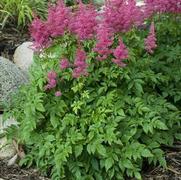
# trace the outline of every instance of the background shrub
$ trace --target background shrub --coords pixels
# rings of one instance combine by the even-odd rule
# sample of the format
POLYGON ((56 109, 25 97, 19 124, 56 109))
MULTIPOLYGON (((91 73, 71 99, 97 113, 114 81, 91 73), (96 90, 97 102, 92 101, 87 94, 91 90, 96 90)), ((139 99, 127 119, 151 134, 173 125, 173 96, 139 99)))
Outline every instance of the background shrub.
POLYGON ((27 27, 30 22, 31 22, 33 17, 33 13, 35 13, 40 16, 43 17, 44 17, 46 16, 48 1, 46 0, 6 0, 1 0, 0 5, 0 24, 2 28, 6 25, 6 26, 8 25, 13 26, 11 25, 17 26, 21 29, 22 28, 27 27))
MULTIPOLYGON (((1 0, 0 5, 0 25, 2 29, 6 26, 18 26, 18 29, 22 29, 27 28, 32 21, 33 19, 33 14, 37 14, 35 15, 42 17, 40 18, 45 18, 47 14, 48 4, 48 3, 53 4, 57 3, 56 2, 56 0, 49 0, 51 1, 45 0, 1 0)), ((77 2, 73 0, 65 0, 65 3, 70 6, 73 6, 77 4, 77 2)), ((98 4, 103 4, 103 2, 101 1, 96 1, 93 3, 98 4)), ((89 3, 89 1, 87 0, 85 0, 84 3, 89 3)))

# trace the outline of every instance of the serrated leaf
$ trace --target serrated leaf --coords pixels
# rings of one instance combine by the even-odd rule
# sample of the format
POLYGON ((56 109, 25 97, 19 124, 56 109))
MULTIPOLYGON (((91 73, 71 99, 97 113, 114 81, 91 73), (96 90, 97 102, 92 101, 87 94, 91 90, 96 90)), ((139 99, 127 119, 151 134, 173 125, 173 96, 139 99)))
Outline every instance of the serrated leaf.
POLYGON ((83 150, 83 146, 81 145, 77 145, 79 146, 75 146, 75 156, 77 157, 81 155, 79 154, 81 154, 83 150))
POLYGON ((100 144, 98 145, 97 146, 97 150, 100 155, 105 156, 106 152, 106 151, 105 147, 101 144, 100 144))
POLYGON ((118 115, 125 117, 125 114, 123 109, 121 109, 117 111, 118 115))
POLYGON ((107 172, 113 165, 114 163, 114 161, 111 157, 105 160, 105 166, 107 172))
POLYGON ((36 104, 35 106, 37 110, 41 112, 45 112, 45 109, 42 104, 38 103, 40 104, 36 104))
POLYGON ((48 135, 46 138, 47 141, 51 142, 55 140, 55 137, 52 135, 48 135))
POLYGON ((175 136, 176 139, 181 140, 181 133, 176 133, 175 136))
POLYGON ((141 84, 139 83, 135 83, 135 87, 138 93, 139 94, 143 93, 143 89, 141 84))
POLYGON ((94 135, 94 131, 90 131, 90 133, 88 135, 88 139, 89 141, 93 139, 94 135))
POLYGON ((91 163, 93 168, 97 171, 99 171, 99 167, 98 160, 94 159, 92 159, 91 163))
POLYGON ((143 107, 142 110, 144 112, 149 112, 151 110, 147 107, 143 107))
POLYGON ((153 157, 153 154, 149 151, 151 150, 145 149, 143 151, 142 149, 141 155, 144 157, 153 157))
POLYGON ((132 169, 134 168, 133 165, 129 159, 123 159, 122 162, 122 164, 125 168, 132 169))
POLYGON ((168 127, 164 124, 166 123, 164 123, 159 120, 158 120, 154 122, 154 127, 162 130, 168 130, 168 127))
POLYGON ((58 126, 59 122, 55 114, 51 114, 50 119, 50 121, 53 127, 56 128, 58 126))
POLYGON ((167 165, 166 161, 164 157, 160 157, 159 160, 160 165, 164 168, 168 167, 167 166, 167 165))
POLYGON ((94 154, 96 150, 96 144, 88 144, 87 146, 87 150, 90 155, 91 153, 94 154))
POLYGON ((137 180, 141 180, 142 178, 140 173, 138 172, 134 172, 135 177, 137 180))
POLYGON ((143 131, 147 134, 149 133, 147 132, 153 133, 153 129, 152 124, 145 123, 143 126, 143 131))

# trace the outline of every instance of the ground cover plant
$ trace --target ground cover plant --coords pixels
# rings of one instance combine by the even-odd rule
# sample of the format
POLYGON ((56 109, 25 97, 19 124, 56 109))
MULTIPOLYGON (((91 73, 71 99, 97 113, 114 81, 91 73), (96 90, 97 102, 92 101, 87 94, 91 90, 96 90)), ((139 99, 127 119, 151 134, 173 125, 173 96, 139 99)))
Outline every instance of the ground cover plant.
POLYGON ((106 2, 103 13, 97 12, 92 5, 85 5, 79 2, 77 8, 72 10, 59 1, 56 6, 50 7, 46 21, 35 17, 30 29, 34 44, 33 48, 37 51, 34 63, 30 71, 30 80, 29 84, 21 88, 16 96, 12 98, 12 103, 6 106, 6 117, 11 116, 15 117, 19 123, 19 126, 8 129, 8 135, 10 139, 15 139, 21 144, 25 145, 26 156, 19 164, 29 166, 34 165, 54 180, 59 179, 124 179, 128 176, 141 179, 140 171, 145 164, 166 166, 162 145, 172 145, 175 140, 181 140, 180 116, 181 86, 181 66, 181 16, 180 1, 146 0, 144 7, 137 7, 134 0, 116 0, 106 2))

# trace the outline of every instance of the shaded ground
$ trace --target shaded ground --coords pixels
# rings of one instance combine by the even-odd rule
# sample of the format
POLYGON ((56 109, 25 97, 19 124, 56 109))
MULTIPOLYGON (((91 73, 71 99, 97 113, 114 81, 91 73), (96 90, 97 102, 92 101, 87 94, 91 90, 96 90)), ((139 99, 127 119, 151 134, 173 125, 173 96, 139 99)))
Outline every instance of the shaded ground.
POLYGON ((12 28, 5 28, 7 29, 0 30, 0 56, 2 56, 11 60, 13 59, 13 55, 16 48, 22 43, 30 39, 28 34, 26 33, 21 32, 16 29, 12 28))
POLYGON ((144 180, 181 180, 181 145, 180 147, 180 151, 174 151, 176 152, 170 151, 169 150, 166 157, 167 163, 167 169, 162 169, 164 168, 158 167, 154 168, 148 172, 144 174, 144 180))
POLYGON ((36 170, 28 169, 29 170, 25 169, 22 169, 16 165, 12 166, 7 166, 7 163, 4 162, 0 160, 0 180, 2 179, 5 180, 47 180, 49 179, 41 176, 40 175, 36 170))
MULTIPOLYGON (((179 151, 168 151, 167 154, 166 158, 168 167, 166 170, 160 167, 157 167, 152 169, 147 172, 143 172, 143 180, 181 180, 181 146, 179 151)), ((21 168, 16 165, 8 167, 3 161, 0 161, 0 180, 1 180, 1 177, 4 180, 49 180, 48 178, 42 177, 38 171, 30 169, 23 169, 21 168)))

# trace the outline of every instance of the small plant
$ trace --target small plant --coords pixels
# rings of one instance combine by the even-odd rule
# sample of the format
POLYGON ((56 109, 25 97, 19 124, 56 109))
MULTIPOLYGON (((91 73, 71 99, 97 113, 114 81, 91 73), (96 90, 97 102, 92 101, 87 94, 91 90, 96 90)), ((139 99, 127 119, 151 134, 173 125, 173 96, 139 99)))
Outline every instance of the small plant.
POLYGON ((180 92, 180 70, 181 60, 180 55, 181 45, 178 40, 181 32, 180 13, 171 14, 176 4, 170 3, 173 7, 167 6, 166 12, 162 12, 162 9, 152 9, 148 1, 143 9, 136 6, 135 1, 108 1, 103 14, 99 14, 92 5, 85 5, 80 2, 77 8, 72 10, 64 5, 61 1, 56 6, 49 8, 47 21, 38 18, 34 20, 30 29, 34 41, 34 48, 38 51, 35 57, 35 61, 30 72, 30 83, 20 89, 13 102, 6 108, 7 116, 12 116, 18 120, 20 126, 8 128, 8 136, 17 140, 26 146, 26 156, 19 164, 28 166, 35 165, 43 172, 54 180, 65 179, 111 179, 123 179, 127 176, 141 179, 140 171, 146 160, 149 164, 160 165, 166 168, 166 163, 162 149, 162 145, 172 145, 175 139, 181 139, 180 92))

